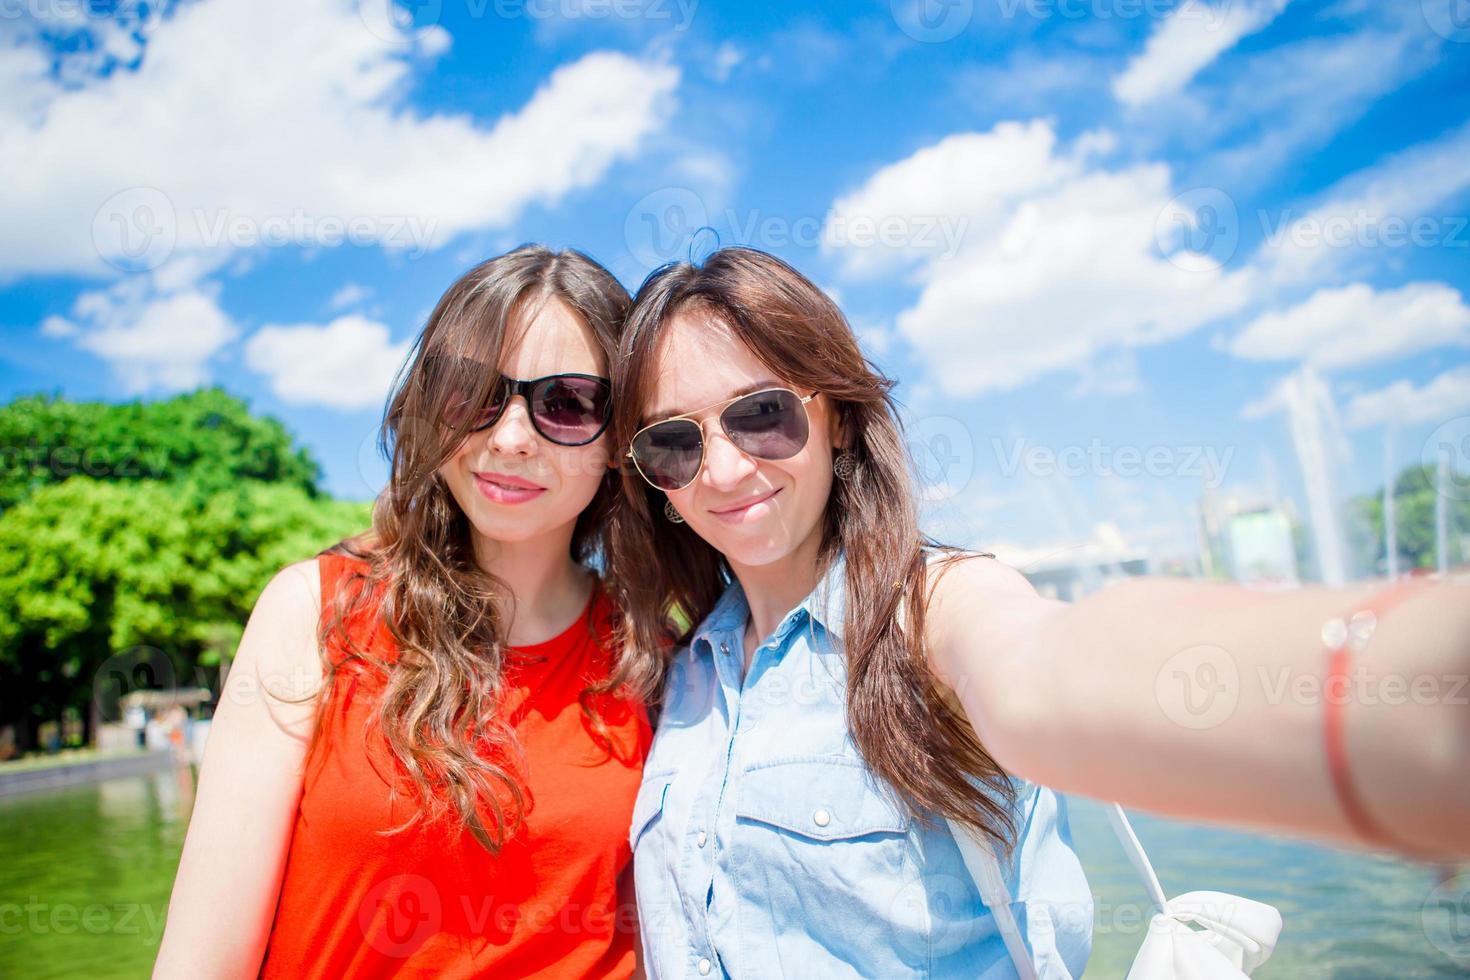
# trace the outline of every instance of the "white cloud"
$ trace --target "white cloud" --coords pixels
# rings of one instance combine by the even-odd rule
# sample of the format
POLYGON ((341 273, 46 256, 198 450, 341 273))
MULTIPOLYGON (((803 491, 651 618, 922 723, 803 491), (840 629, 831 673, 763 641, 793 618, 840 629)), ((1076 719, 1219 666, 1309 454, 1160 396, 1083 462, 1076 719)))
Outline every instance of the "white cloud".
POLYGON ((1282 395, 1279 383, 1271 388, 1264 394, 1248 402, 1241 408, 1239 416, 1242 420, 1255 421, 1261 420, 1272 416, 1286 408, 1286 403, 1282 395))
POLYGON ((1339 3, 1331 16, 1345 20, 1344 27, 1232 55, 1228 70, 1211 73, 1175 96, 1150 103, 1145 111, 1128 113, 1128 145, 1151 155, 1183 153, 1191 162, 1187 173, 1191 183, 1219 185, 1242 193, 1271 186, 1274 180, 1357 121, 1379 100, 1440 63, 1443 57, 1413 4, 1370 4, 1352 10, 1339 3))
POLYGON ((1436 209, 1463 196, 1470 187, 1470 168, 1464 164, 1470 156, 1470 123, 1434 139, 1410 148, 1342 180, 1323 194, 1321 203, 1300 217, 1287 212, 1265 230, 1266 235, 1255 261, 1272 281, 1286 284, 1308 282, 1328 276, 1367 253, 1381 253, 1408 247, 1463 247, 1470 242, 1470 232, 1461 216, 1435 214, 1436 209))
POLYGON ((208 362, 240 334, 237 326, 219 306, 214 290, 207 286, 160 294, 143 278, 133 278, 103 290, 84 293, 74 302, 70 318, 48 317, 41 326, 42 335, 69 339, 81 348, 108 361, 129 395, 156 388, 176 390, 198 386, 208 380, 208 362))
POLYGON ((1262 314, 1245 327, 1227 346, 1232 354, 1250 360, 1301 360, 1323 369, 1357 366, 1398 357, 1443 345, 1470 345, 1470 311, 1459 292, 1443 284, 1423 282, 1379 292, 1362 282, 1339 288, 1320 289, 1303 302, 1281 311, 1262 314))
POLYGON ((1135 353, 1131 350, 1098 357, 1095 362, 1079 365, 1077 380, 1068 396, 1074 399, 1090 396, 1114 397, 1136 393, 1141 387, 1138 360, 1135 353))
POLYGON ((368 239, 392 244, 414 220, 428 241, 395 242, 436 248, 465 230, 505 226, 531 203, 554 204, 569 192, 595 183, 613 162, 627 157, 666 120, 680 72, 670 65, 608 52, 595 52, 556 70, 523 107, 486 126, 466 114, 424 113, 405 103, 413 64, 444 48, 443 30, 434 28, 409 45, 384 40, 366 27, 353 0, 301 4, 291 0, 210 0, 180 5, 151 31, 136 69, 123 66, 64 85, 51 77, 33 39, 0 48, 0 78, 6 83, 7 109, 0 112, 1 207, 12 223, 34 231, 0 243, 0 273, 108 272, 100 256, 131 223, 163 226, 177 256, 205 250, 219 225, 260 230, 263 222, 304 212, 310 227, 290 237, 324 245, 332 222, 362 221, 368 239), (148 209, 145 216, 126 191, 146 188, 148 209))
POLYGON ((828 212, 823 233, 823 252, 837 255, 847 274, 870 274, 900 263, 948 252, 960 244, 956 237, 989 236, 993 227, 1011 213, 1018 202, 1079 172, 1079 163, 1056 155, 1056 136, 1050 124, 1039 119, 1028 123, 1002 122, 989 131, 954 134, 874 173, 859 189, 838 199, 828 212), (869 231, 886 225, 897 231, 892 237, 869 231))
POLYGON ((1312 209, 1269 216, 1260 246, 1233 267, 1234 244, 1201 255, 1180 247, 1170 216, 1195 198, 1176 196, 1168 166, 1154 162, 1106 170, 1111 133, 1089 133, 1062 147, 1046 121, 1000 124, 988 132, 954 134, 881 169, 831 206, 823 245, 847 277, 910 269, 919 295, 893 322, 947 394, 964 396, 1019 387, 1055 370, 1073 369, 1084 379, 1077 391, 1130 390, 1127 373, 1101 383, 1097 358, 1176 338, 1202 326, 1247 312, 1256 319, 1222 347, 1246 359, 1298 358, 1329 368, 1465 341, 1465 303, 1448 287, 1423 282, 1380 293, 1353 281, 1357 263, 1390 261, 1406 247, 1452 246, 1470 236, 1462 220, 1434 212, 1470 189, 1470 123, 1339 181, 1312 209), (891 221, 908 237, 859 239, 851 233, 861 220, 879 229, 891 221))
POLYGON ((395 373, 406 357, 412 341, 392 342, 389 327, 358 315, 345 315, 325 324, 266 325, 249 337, 244 345, 245 362, 250 369, 269 377, 273 391, 287 403, 325 406, 348 411, 383 406, 395 373))
POLYGON ((80 333, 78 325, 63 317, 56 315, 50 315, 45 318, 40 326, 40 333, 44 336, 52 338, 67 338, 76 336, 80 333))
POLYGON ((1039 116, 1056 112, 1059 106, 1086 97, 1096 91, 1099 75, 1108 72, 1111 62, 1103 53, 1080 47, 1043 53, 1032 46, 1016 47, 1001 60, 985 60, 962 68, 955 72, 954 88, 961 100, 981 114, 981 118, 1039 116))
POLYGON ((733 43, 726 41, 717 49, 710 67, 711 76, 714 80, 722 83, 728 80, 733 70, 745 60, 745 53, 733 43))
POLYGON ((359 304, 371 294, 371 290, 355 282, 350 282, 345 284, 334 293, 329 302, 330 307, 334 310, 338 310, 359 304))
POLYGON ((1122 103, 1136 107, 1179 92, 1202 70, 1246 36, 1260 31, 1280 14, 1289 0, 1221 0, 1217 3, 1187 0, 1164 17, 1147 41, 1144 48, 1113 81, 1113 92, 1122 103))
POLYGON ((1438 375, 1422 386, 1417 387, 1410 381, 1400 380, 1378 390, 1362 393, 1350 399, 1344 411, 1345 421, 1350 427, 1360 428, 1390 423, 1405 425, 1439 422, 1456 414, 1470 411, 1470 365, 1461 365, 1438 375))
POLYGON ((1250 295, 1250 273, 1227 274, 1211 268, 1189 270, 1162 257, 1157 225, 1172 195, 1168 167, 1146 163, 1115 172, 1089 168, 1087 158, 1099 141, 1091 135, 1069 153, 1059 152, 1049 123, 1001 124, 989 132, 953 135, 877 172, 863 187, 834 204, 825 235, 850 275, 897 262, 924 260, 915 276, 921 287, 916 303, 896 317, 897 330, 915 347, 944 391, 958 396, 1019 387, 1055 369, 1081 369, 1101 353, 1166 341, 1239 309, 1250 295), (898 215, 918 231, 926 216, 965 221, 966 232, 953 255, 903 242, 896 246, 832 245, 837 221, 898 215))

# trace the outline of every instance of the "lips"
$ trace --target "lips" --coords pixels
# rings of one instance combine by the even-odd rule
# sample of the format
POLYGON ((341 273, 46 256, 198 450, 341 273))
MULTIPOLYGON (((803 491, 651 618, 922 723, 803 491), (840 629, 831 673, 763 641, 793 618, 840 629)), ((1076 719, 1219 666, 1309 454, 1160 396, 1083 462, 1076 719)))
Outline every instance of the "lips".
POLYGON ((710 511, 717 516, 735 516, 755 505, 773 497, 779 492, 779 488, 751 498, 743 502, 729 507, 714 510, 710 511))
POLYGON ((546 492, 546 488, 520 477, 499 473, 474 473, 475 487, 484 497, 494 503, 508 505, 521 504, 537 498, 546 492))
POLYGON ((520 477, 491 471, 474 474, 478 479, 504 487, 512 489, 533 490, 546 489, 540 485, 520 477))

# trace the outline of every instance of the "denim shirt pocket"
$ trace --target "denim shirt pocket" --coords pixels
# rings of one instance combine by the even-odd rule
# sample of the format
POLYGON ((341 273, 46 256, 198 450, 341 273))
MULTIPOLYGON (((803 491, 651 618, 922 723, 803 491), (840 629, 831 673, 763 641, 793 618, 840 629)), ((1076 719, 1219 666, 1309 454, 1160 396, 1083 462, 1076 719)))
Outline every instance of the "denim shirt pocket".
POLYGON ((742 959, 750 976, 821 972, 818 964, 830 964, 831 950, 841 950, 844 964, 861 976, 906 977, 922 975, 928 944, 922 928, 912 931, 904 911, 920 882, 918 865, 911 859, 911 818, 876 787, 868 769, 848 756, 804 756, 765 760, 742 771, 735 807, 734 845, 727 857, 739 925, 742 959))
POLYGON ((766 824, 818 842, 828 842, 874 835, 904 835, 909 828, 911 819, 874 787, 867 769, 860 762, 844 757, 797 757, 767 761, 753 765, 743 773, 735 817, 740 820, 766 824))
POLYGON ((645 776, 636 797, 629 832, 629 840, 630 850, 636 852, 638 842, 645 832, 662 813, 666 797, 675 777, 675 771, 667 770, 645 776))

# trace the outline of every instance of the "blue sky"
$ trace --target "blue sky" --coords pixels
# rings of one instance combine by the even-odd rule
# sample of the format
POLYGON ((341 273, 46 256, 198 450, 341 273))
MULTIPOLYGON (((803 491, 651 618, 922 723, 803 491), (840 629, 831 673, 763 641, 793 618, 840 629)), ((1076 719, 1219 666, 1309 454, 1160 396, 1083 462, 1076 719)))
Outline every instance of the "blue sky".
POLYGON ((1465 0, 855 0, 810 4, 675 0, 211 0, 165 5, 18 0, 0 14, 0 149, 9 232, 0 248, 0 394, 53 391, 78 399, 150 398, 215 382, 283 420, 323 463, 331 492, 368 499, 385 477, 371 447, 390 376, 439 295, 468 266, 525 240, 580 247, 602 260, 632 289, 654 264, 720 244, 749 243, 787 257, 840 301, 873 360, 899 380, 936 532, 956 542, 1004 548, 1019 562, 1097 542, 1165 554, 1192 549, 1190 514, 1206 481, 1247 498, 1302 497, 1291 420, 1316 415, 1340 490, 1361 493, 1381 485, 1389 428, 1396 466, 1448 444, 1470 472, 1470 9, 1465 0))

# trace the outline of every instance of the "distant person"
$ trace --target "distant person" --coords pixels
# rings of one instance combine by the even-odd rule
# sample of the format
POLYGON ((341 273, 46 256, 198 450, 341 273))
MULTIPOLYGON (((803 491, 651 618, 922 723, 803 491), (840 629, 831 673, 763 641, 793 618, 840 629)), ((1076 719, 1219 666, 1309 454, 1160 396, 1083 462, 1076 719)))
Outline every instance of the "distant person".
POLYGON ((146 734, 148 718, 146 709, 141 703, 133 702, 124 710, 124 724, 134 732, 137 747, 143 749, 147 747, 146 734))

